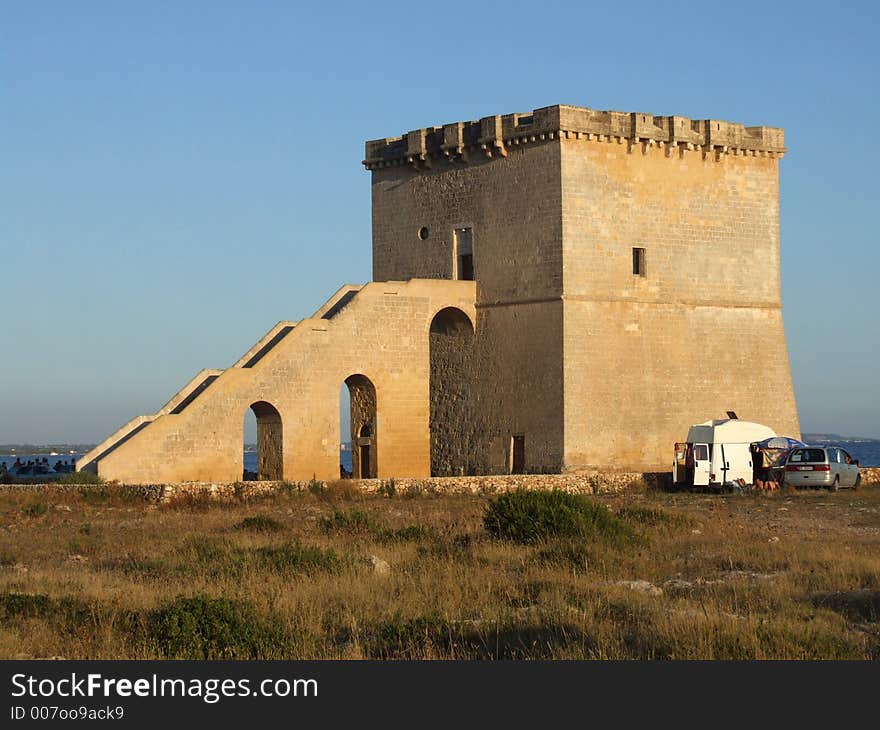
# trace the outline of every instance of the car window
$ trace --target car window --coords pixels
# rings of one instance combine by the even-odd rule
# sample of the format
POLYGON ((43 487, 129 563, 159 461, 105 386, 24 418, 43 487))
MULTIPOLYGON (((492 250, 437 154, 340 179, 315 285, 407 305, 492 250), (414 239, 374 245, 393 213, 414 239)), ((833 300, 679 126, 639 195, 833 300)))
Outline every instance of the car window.
POLYGON ((838 449, 840 463, 854 463, 854 461, 849 453, 842 449, 838 449))
POLYGON ((796 449, 791 455, 789 461, 791 463, 812 463, 817 462, 821 463, 825 461, 825 453, 823 449, 807 448, 809 449, 796 449))
POLYGON ((828 461, 831 463, 837 463, 840 461, 839 450, 836 448, 827 448, 826 451, 828 455, 828 461))
POLYGON ((694 459, 700 461, 704 461, 708 459, 707 446, 703 444, 698 444, 694 446, 694 459))

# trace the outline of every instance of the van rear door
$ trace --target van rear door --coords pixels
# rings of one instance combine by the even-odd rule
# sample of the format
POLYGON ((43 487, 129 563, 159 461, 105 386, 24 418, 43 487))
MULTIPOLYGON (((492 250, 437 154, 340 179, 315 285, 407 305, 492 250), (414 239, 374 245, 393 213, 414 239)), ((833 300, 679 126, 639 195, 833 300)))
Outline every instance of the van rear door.
POLYGON ((693 486, 709 486, 710 465, 709 452, 708 444, 702 443, 695 443, 693 446, 694 471, 693 486))
POLYGON ((723 453, 724 463, 723 465, 724 481, 735 481, 742 478, 747 485, 753 483, 753 468, 751 451, 749 444, 734 443, 736 444, 723 444, 723 453))

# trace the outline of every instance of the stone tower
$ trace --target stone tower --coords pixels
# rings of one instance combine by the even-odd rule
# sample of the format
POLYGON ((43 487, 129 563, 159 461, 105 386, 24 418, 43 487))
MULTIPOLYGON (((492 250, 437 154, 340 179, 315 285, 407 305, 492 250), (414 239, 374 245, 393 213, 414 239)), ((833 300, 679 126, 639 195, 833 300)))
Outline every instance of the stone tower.
POLYGON ((688 425, 735 411, 740 418, 765 423, 781 434, 800 435, 781 313, 778 164, 785 150, 782 129, 636 113, 602 112, 559 104, 529 112, 443 125, 366 143, 365 166, 372 172, 373 272, 375 281, 473 278, 476 282, 476 328, 448 325, 431 329, 431 471, 436 474, 575 471, 589 469, 653 470, 669 468, 673 443, 684 438, 688 425))
POLYGON ((131 419, 80 459, 76 468, 129 483, 230 482, 243 479, 243 415, 251 411, 257 420, 257 479, 305 481, 340 477, 340 439, 351 441, 353 476, 367 478, 591 470, 652 471, 670 468, 673 443, 684 439, 689 425, 732 412, 791 436, 800 435, 781 315, 778 165, 785 148, 781 129, 553 105, 531 112, 445 125, 367 143, 365 165, 372 173, 374 282, 343 286, 304 320, 281 320, 228 368, 201 370, 158 411, 131 419), (340 388, 349 389, 350 433, 340 434, 340 388))

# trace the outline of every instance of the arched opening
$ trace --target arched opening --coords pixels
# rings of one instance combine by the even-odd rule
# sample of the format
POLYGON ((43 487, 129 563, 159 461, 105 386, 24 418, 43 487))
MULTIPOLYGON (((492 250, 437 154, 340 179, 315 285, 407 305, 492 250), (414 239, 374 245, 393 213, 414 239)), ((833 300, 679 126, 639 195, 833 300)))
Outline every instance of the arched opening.
POLYGON ((283 479, 283 436, 281 415, 273 405, 264 401, 259 401, 252 404, 245 416, 244 433, 244 441, 245 445, 243 479, 248 480, 268 480, 277 481, 283 479), (255 437, 256 453, 249 450, 249 445, 255 437))
POLYGON ((349 462, 345 457, 345 451, 341 453, 340 473, 342 477, 349 476, 358 479, 378 478, 377 443, 377 396, 375 387, 368 377, 357 373, 347 378, 344 382, 340 399, 341 409, 348 400, 348 413, 341 412, 340 420, 341 440, 348 436, 349 440, 349 462))
POLYGON ((474 330, 470 318, 460 309, 449 307, 439 311, 432 320, 429 333, 430 371, 430 404, 431 472, 434 476, 466 475, 476 473, 475 445, 476 425, 473 391, 475 365, 473 355, 474 330))

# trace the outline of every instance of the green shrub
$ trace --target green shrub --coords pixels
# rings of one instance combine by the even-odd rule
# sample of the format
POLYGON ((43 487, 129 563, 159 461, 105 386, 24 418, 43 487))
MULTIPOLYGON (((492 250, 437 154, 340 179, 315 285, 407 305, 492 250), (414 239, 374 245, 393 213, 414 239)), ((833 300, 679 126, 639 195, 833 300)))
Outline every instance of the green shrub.
POLYGON ((483 518, 484 527, 494 537, 526 544, 532 544, 560 537, 596 539, 620 543, 632 542, 635 538, 631 530, 608 509, 585 496, 558 491, 533 491, 521 489, 492 498, 486 508, 483 518))
POLYGON ((149 638, 162 656, 169 658, 194 659, 273 659, 282 656, 289 641, 277 622, 260 619, 248 603, 204 596, 178 597, 171 604, 150 613, 147 620, 149 638))
POLYGON ((22 508, 22 511, 26 516, 36 518, 45 515, 48 510, 48 506, 45 502, 34 502, 22 508))
POLYGON ((345 512, 334 508, 332 514, 321 518, 318 523, 321 530, 326 534, 333 532, 360 533, 368 533, 373 532, 376 528, 369 516, 365 512, 355 509, 345 512))
POLYGON ((323 549, 319 547, 302 545, 298 542, 289 542, 281 545, 257 548, 254 552, 255 557, 263 566, 280 573, 290 573, 311 575, 321 572, 335 572, 343 566, 345 561, 332 549, 323 549))
POLYGON ((28 618, 44 616, 51 610, 53 603, 52 599, 47 595, 43 594, 3 593, 0 596, 0 611, 5 618, 23 617, 28 618))
POLYGON ((378 542, 387 543, 418 541, 434 538, 435 534, 432 528, 422 525, 412 525, 395 529, 386 527, 376 522, 366 513, 356 508, 346 512, 334 508, 331 515, 321 518, 318 525, 325 534, 336 533, 343 533, 370 536, 378 542))
POLYGON ((192 556, 196 562, 208 564, 222 562, 231 554, 242 550, 226 538, 196 535, 185 540, 182 544, 180 550, 187 557, 192 556))
POLYGON ((184 573, 191 572, 204 574, 214 578, 240 578, 246 570, 248 559, 247 551, 224 538, 196 536, 185 540, 178 550, 179 558, 178 569, 184 573))
POLYGON ((243 530, 262 533, 276 532, 282 530, 282 525, 271 517, 259 515, 244 518, 233 527, 237 530, 243 530))
POLYGON ((7 620, 15 618, 42 618, 50 620, 59 625, 59 628, 70 631, 75 630, 83 625, 91 623, 93 618, 93 613, 89 605, 79 599, 71 597, 63 597, 59 599, 54 599, 45 594, 3 593, 0 596, 0 617, 7 620))
POLYGON ((244 548, 225 538, 209 537, 193 537, 183 542, 179 549, 175 569, 184 574, 190 573, 206 575, 216 578, 239 579, 251 570, 268 570, 280 573, 312 575, 321 572, 335 572, 348 562, 331 549, 303 545, 297 541, 254 548, 244 548))

